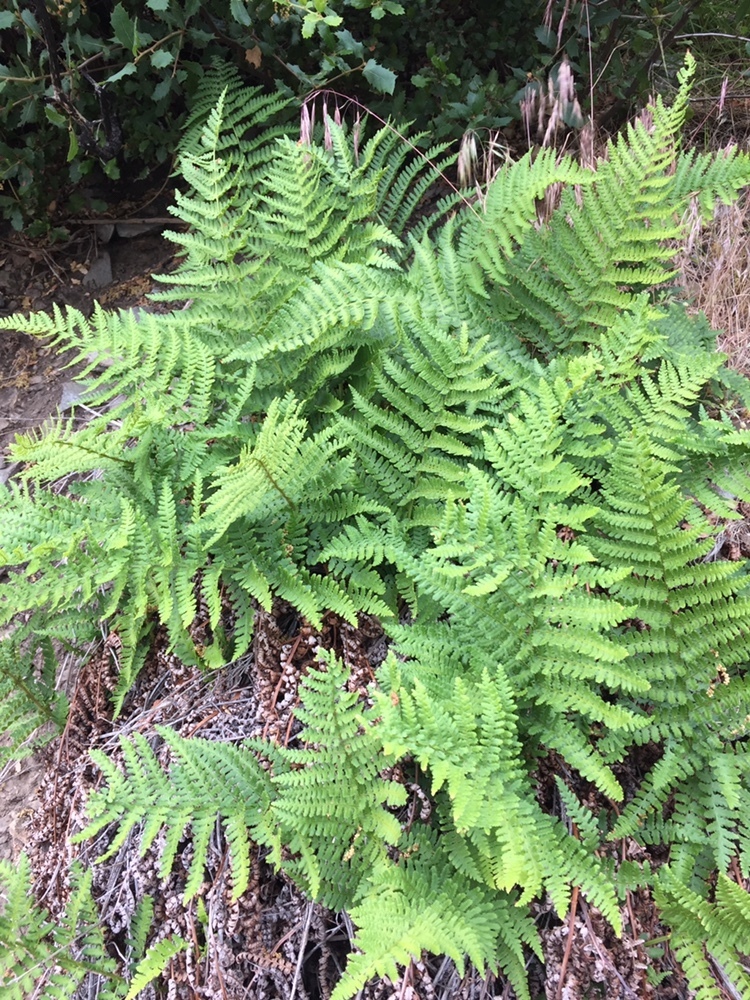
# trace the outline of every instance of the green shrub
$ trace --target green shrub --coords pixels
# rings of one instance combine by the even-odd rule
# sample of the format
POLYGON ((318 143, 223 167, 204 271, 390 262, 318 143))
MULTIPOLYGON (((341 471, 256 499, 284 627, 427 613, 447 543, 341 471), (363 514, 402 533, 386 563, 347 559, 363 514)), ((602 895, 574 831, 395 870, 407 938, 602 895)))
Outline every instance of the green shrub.
MULTIPOLYGON (((656 8, 643 3, 529 5, 521 0, 506 0, 501 5, 444 3, 440 0, 329 0, 274 4, 269 0, 159 0, 88 4, 78 0, 49 6, 12 0, 0 14, 0 213, 18 228, 25 224, 33 234, 88 209, 101 210, 116 189, 102 181, 125 178, 131 196, 134 182, 170 169, 187 109, 192 106, 206 69, 215 60, 240 69, 248 82, 285 95, 303 97, 326 85, 370 107, 378 116, 410 120, 433 141, 458 140, 469 130, 485 141, 494 130, 512 126, 503 140, 517 146, 537 141, 537 114, 548 117, 559 93, 561 68, 569 66, 576 82, 578 102, 586 110, 592 94, 599 115, 607 108, 610 126, 620 124, 632 101, 652 91, 655 73, 664 87, 682 59, 687 31, 698 31, 697 47, 711 45, 700 33, 741 31, 741 26, 718 23, 715 5, 675 2, 656 8), (533 104, 531 126, 517 128, 523 107, 533 104)), ((565 128, 578 128, 584 120, 574 100, 562 110, 565 128)))
MULTIPOLYGON (((396 77, 373 58, 343 25, 342 12, 353 7, 391 22, 403 9, 389 0, 307 0, 303 3, 274 3, 269 0, 202 1, 198 0, 122 0, 114 4, 92 4, 71 0, 50 10, 42 0, 30 5, 11 0, 10 8, 0 12, 0 211, 18 229, 31 220, 33 232, 45 230, 47 214, 75 214, 84 207, 83 197, 76 189, 84 177, 100 180, 99 165, 112 181, 125 169, 129 182, 171 165, 188 105, 192 104, 207 67, 216 59, 243 67, 254 82, 288 93, 307 93, 335 75, 356 74, 367 92, 392 92, 396 77), (58 191, 54 211, 49 204, 49 191, 58 191)), ((93 207, 106 207, 98 200, 93 207)))
POLYGON ((529 998, 525 957, 539 946, 527 904, 546 892, 562 919, 577 886, 618 932, 623 885, 650 884, 699 998, 713 997, 712 956, 741 993, 750 987, 740 956, 750 948, 747 895, 724 877, 734 863, 748 877, 748 736, 750 601, 745 564, 713 559, 719 524, 738 518, 737 501, 750 499, 748 436, 725 415, 736 386, 700 320, 687 314, 669 280, 682 215, 693 198, 706 213, 750 181, 750 157, 680 154, 677 140, 687 107, 691 62, 671 110, 657 101, 650 129, 641 121, 611 146, 595 172, 549 150, 504 167, 479 203, 461 205, 441 226, 406 227, 430 175, 405 165, 402 143, 387 129, 362 146, 332 121, 312 146, 281 137, 244 143, 244 124, 261 124, 274 104, 232 87, 187 138, 181 169, 190 187, 175 210, 193 229, 173 236, 185 258, 157 298, 191 306, 162 315, 96 312, 90 321, 74 310, 0 321, 76 350, 89 364, 88 404, 114 406, 80 430, 65 422, 15 443, 24 470, 3 501, 2 558, 12 576, 0 589, 3 620, 30 609, 52 624, 61 613, 107 620, 122 640, 120 700, 131 685, 157 619, 183 661, 218 666, 248 649, 256 607, 283 597, 313 623, 331 609, 352 623, 362 610, 379 615, 393 643, 366 705, 346 690, 346 670, 325 654, 302 683, 301 739, 288 749, 260 739, 229 747, 161 731, 174 760, 167 776, 144 738, 123 741, 124 771, 96 753, 108 785, 91 797, 89 835, 108 829, 111 854, 141 821, 144 850, 166 826, 162 871, 168 872, 187 823, 195 853, 186 894, 197 891, 209 838, 219 816, 232 855, 235 896, 246 889, 251 841, 318 901, 349 911, 359 933, 335 1000, 351 996, 373 975, 388 975, 425 949, 505 971, 518 997, 529 998), (537 766, 551 752, 578 774, 602 809, 599 817, 559 779, 560 816, 544 808, 537 796, 537 766), (620 871, 607 845, 623 836, 670 850, 669 866, 620 871), (432 817, 403 824, 397 765, 420 778, 432 817), (644 743, 658 748, 658 761, 626 796, 622 763, 644 743), (196 648, 190 632, 199 596, 208 610, 214 642, 196 648), (562 187, 559 205, 542 225, 536 207, 553 184, 562 187))

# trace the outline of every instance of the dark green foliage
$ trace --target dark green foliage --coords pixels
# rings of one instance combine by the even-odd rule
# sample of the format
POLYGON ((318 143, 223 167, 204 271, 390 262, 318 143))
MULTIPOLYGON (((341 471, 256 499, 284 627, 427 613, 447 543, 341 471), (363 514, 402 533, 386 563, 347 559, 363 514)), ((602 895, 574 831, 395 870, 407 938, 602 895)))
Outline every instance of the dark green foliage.
POLYGON ((219 90, 205 88, 206 67, 217 61, 229 76, 238 69, 246 82, 272 93, 303 97, 328 84, 372 109, 381 119, 393 115, 412 122, 434 142, 457 141, 468 132, 483 145, 499 129, 508 129, 499 146, 539 143, 554 106, 562 129, 579 129, 592 92, 595 113, 607 106, 608 127, 621 124, 634 99, 667 89, 689 43, 709 60, 718 42, 704 34, 726 34, 729 60, 736 59, 741 35, 748 35, 746 2, 728 14, 713 3, 672 2, 656 7, 638 2, 529 4, 523 0, 503 0, 501 4, 447 3, 442 0, 306 0, 302 4, 267 0, 123 0, 101 3, 8 0, 0 14, 0 214, 15 225, 42 234, 58 223, 57 236, 65 236, 64 225, 87 209, 101 211, 118 190, 104 181, 127 177, 131 197, 133 179, 168 173, 189 108, 215 105, 219 90), (574 75, 578 95, 560 97, 568 66, 574 75), (83 193, 82 180, 98 189, 99 198, 83 193), (522 108, 530 122, 521 126, 522 108))
MULTIPOLYGON (((392 24, 404 8, 390 0, 333 0, 329 2, 275 3, 265 0, 159 0, 90 4, 77 0, 58 4, 9 0, 0 13, 0 213, 18 229, 32 220, 32 232, 45 232, 51 191, 59 192, 53 213, 62 218, 88 207, 84 196, 74 190, 83 178, 117 180, 123 167, 132 181, 135 174, 145 178, 161 167, 167 173, 190 105, 194 116, 207 96, 201 82, 212 60, 219 60, 231 74, 232 63, 239 65, 254 84, 262 84, 268 92, 307 93, 333 76, 354 75, 366 94, 392 93, 396 76, 376 60, 343 24, 353 5, 367 21, 387 14, 386 23, 392 24), (199 90, 205 95, 192 105, 199 90)), ((90 206, 99 210, 107 206, 100 200, 90 206)))
MULTIPOLYGON (((301 685, 303 730, 288 749, 258 740, 235 747, 185 739, 162 729, 173 762, 167 775, 144 737, 122 743, 124 769, 97 753, 108 786, 92 797, 89 836, 109 828, 113 853, 140 823, 144 851, 165 827, 162 869, 168 873, 189 827, 195 852, 186 892, 195 892, 218 816, 231 851, 236 895, 247 887, 250 843, 258 844, 315 898, 352 913, 359 946, 333 996, 340 1000, 428 948, 506 972, 518 997, 528 998, 524 954, 537 943, 526 904, 546 892, 563 919, 576 886, 618 931, 624 889, 650 884, 699 998, 715 996, 707 953, 741 989, 749 922, 746 896, 726 875, 750 870, 747 755, 750 604, 745 564, 716 560, 718 526, 738 517, 737 501, 750 501, 748 434, 720 415, 732 382, 699 320, 691 320, 667 281, 681 217, 693 196, 706 211, 750 181, 750 158, 740 154, 708 160, 681 156, 676 138, 687 106, 690 63, 673 109, 655 104, 651 130, 639 125, 614 145, 596 173, 544 152, 503 169, 481 203, 463 205, 440 229, 407 236, 408 184, 382 185, 395 152, 389 131, 356 152, 351 136, 332 122, 312 147, 273 135, 269 149, 227 141, 222 114, 243 114, 234 88, 197 122, 182 161, 193 186, 176 210, 193 222, 182 266, 162 299, 192 304, 164 315, 62 313, 1 321, 90 355, 90 399, 117 406, 78 431, 64 424, 14 445, 25 471, 4 501, 4 557, 12 577, 0 590, 4 620, 24 610, 108 618, 123 640, 120 698, 129 686, 157 617, 180 658, 217 666, 248 649, 255 606, 282 597, 314 623, 329 609, 354 622, 362 609, 380 615, 393 645, 365 704, 347 690, 343 666, 325 654, 301 685), (627 836, 672 851, 670 867, 616 870, 605 841, 627 836), (627 802, 621 776, 629 755, 648 742, 659 759, 627 802), (574 781, 557 785, 557 815, 536 789, 549 756, 563 760, 574 781), (432 814, 409 821, 402 815, 406 784, 417 777, 432 814), (199 595, 205 600, 215 641, 198 649, 190 636, 199 595), (565 186, 559 207, 544 225, 536 218, 537 199, 557 183, 565 186), (583 805, 582 789, 599 802, 600 818, 583 805), (234 630, 225 634, 225 604, 233 608, 234 630), (48 488, 66 475, 66 492, 48 488)), ((252 115, 273 110, 251 93, 252 115)))

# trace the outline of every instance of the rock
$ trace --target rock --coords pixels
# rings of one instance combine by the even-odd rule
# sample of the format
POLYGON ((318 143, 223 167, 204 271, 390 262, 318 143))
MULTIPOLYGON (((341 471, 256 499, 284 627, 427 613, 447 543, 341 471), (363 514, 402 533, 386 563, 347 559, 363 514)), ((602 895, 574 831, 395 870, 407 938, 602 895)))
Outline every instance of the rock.
POLYGON ((135 237, 159 228, 160 222, 144 223, 133 223, 123 222, 117 224, 117 232, 120 237, 129 238, 135 237))
POLYGON ((83 286, 101 287, 111 284, 113 280, 112 266, 109 253, 105 250, 96 258, 83 279, 83 286))
POLYGON ((115 225, 112 223, 100 223, 95 228, 97 238, 101 243, 105 244, 109 242, 115 230, 115 225))
POLYGON ((86 386, 83 383, 74 381, 68 381, 63 384, 59 408, 61 413, 78 404, 86 390, 86 386))

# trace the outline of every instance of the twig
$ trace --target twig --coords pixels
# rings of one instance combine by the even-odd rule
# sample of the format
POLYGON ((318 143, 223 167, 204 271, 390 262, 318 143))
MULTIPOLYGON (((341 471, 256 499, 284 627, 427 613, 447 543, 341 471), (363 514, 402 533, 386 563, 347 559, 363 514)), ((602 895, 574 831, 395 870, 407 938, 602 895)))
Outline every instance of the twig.
POLYGON ((594 929, 588 912, 588 908, 582 900, 582 913, 593 944, 603 964, 613 972, 620 982, 627 997, 631 1000, 638 1000, 638 996, 625 980, 610 957, 604 954, 600 946, 599 939, 594 929))
POLYGON ((405 1000, 406 996, 406 992, 410 985, 414 977, 413 973, 414 967, 414 961, 412 958, 404 972, 398 1000, 405 1000))
POLYGON ((296 994, 309 933, 313 912, 313 903, 309 902, 307 906, 306 918, 296 964, 289 1000, 294 1000, 296 994))
POLYGON ((288 745, 291 734, 291 730, 295 719, 294 708, 298 705, 300 700, 298 695, 292 708, 289 719, 287 727, 285 734, 283 746, 286 748, 288 745))
POLYGON ((682 40, 689 40, 694 38, 709 37, 715 37, 726 38, 746 42, 750 42, 750 38, 743 36, 732 34, 717 32, 699 32, 695 33, 677 35, 673 36, 675 41, 682 40))
POLYGON ((574 885, 572 893, 569 916, 569 927, 565 950, 560 969, 560 973, 557 987, 555 995, 555 1000, 561 1000, 565 977, 570 957, 573 941, 579 893, 579 887, 574 885))
POLYGON ((724 968, 714 955, 710 955, 712 965, 723 989, 728 993, 733 1000, 747 1000, 740 993, 735 985, 729 978, 724 968))
POLYGON ((63 220, 62 224, 74 226, 95 226, 111 224, 115 225, 122 224, 133 224, 144 225, 148 224, 161 225, 169 224, 181 227, 188 224, 174 217, 156 217, 110 218, 100 217, 102 218, 80 220, 73 218, 68 218, 63 220))

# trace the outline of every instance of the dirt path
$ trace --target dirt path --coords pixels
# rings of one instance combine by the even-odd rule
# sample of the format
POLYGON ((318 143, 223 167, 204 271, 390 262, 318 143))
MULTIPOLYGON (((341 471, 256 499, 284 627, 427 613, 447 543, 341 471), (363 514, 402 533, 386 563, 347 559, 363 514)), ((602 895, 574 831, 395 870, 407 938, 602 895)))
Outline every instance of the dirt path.
MULTIPOLYGON (((143 231, 137 229, 130 235, 120 236, 116 228, 91 226, 63 246, 47 246, 27 240, 17 234, 0 234, 0 316, 39 310, 50 310, 53 305, 70 305, 89 315, 96 300, 109 308, 128 308, 147 303, 145 297, 154 285, 152 274, 170 269, 174 264, 175 246, 161 236, 161 223, 155 223, 143 231)), ((0 482, 3 478, 3 459, 7 460, 7 446, 16 435, 38 426, 48 417, 69 404, 75 371, 65 367, 71 355, 60 355, 36 339, 11 331, 0 331, 0 482)), ((122 232, 128 234, 132 231, 121 225, 122 232)))

